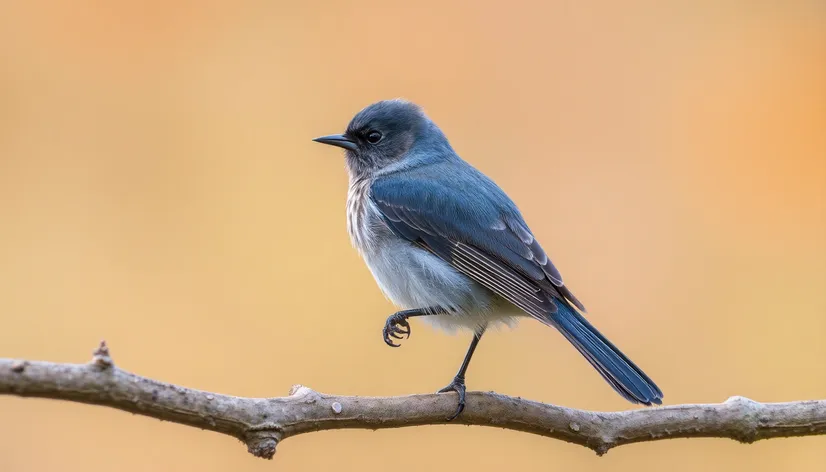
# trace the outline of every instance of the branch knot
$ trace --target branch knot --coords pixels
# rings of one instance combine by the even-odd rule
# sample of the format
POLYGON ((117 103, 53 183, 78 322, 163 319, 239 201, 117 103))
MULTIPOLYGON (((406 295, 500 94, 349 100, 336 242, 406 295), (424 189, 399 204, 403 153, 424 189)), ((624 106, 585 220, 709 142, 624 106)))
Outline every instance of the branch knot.
POLYGON ((114 364, 112 359, 110 355, 110 352, 105 340, 101 340, 99 346, 93 351, 93 355, 92 364, 102 369, 106 369, 111 368, 114 364))
POLYGON ((250 453, 257 457, 271 460, 276 452, 276 448, 281 438, 281 433, 276 429, 265 429, 257 430, 247 431, 245 442, 250 453))

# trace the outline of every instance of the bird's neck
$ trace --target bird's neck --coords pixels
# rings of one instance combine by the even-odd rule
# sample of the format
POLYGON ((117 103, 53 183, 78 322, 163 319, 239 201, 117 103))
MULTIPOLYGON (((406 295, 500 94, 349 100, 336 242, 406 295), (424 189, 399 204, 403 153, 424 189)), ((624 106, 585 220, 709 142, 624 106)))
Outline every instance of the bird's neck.
POLYGON ((349 179, 350 187, 352 187, 355 183, 369 180, 372 173, 368 171, 363 167, 356 164, 348 161, 346 166, 349 179))

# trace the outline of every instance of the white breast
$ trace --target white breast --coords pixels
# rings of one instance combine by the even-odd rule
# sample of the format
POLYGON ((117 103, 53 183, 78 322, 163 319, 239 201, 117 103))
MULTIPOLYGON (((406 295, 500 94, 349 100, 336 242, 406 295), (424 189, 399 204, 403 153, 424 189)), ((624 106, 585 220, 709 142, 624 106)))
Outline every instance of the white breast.
POLYGON ((520 311, 455 269, 443 260, 427 251, 395 235, 384 222, 378 210, 369 197, 371 180, 353 178, 350 184, 347 201, 347 226, 351 241, 363 257, 381 290, 389 300, 402 309, 440 307, 454 311, 451 315, 429 316, 424 319, 441 328, 451 332, 458 328, 475 329, 483 325, 512 324, 514 314, 519 317, 520 311))
POLYGON ((371 242, 371 234, 367 234, 371 229, 371 222, 367 221, 366 206, 369 202, 369 193, 372 182, 369 178, 351 178, 350 185, 348 191, 346 207, 347 207, 347 228, 352 244, 363 254, 364 250, 367 249, 371 242))

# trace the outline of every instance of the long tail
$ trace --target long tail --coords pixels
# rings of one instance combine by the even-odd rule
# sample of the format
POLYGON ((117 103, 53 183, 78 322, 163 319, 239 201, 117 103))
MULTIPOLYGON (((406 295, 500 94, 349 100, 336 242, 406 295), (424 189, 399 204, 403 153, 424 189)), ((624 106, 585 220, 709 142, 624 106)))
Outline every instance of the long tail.
POLYGON ((557 312, 550 316, 551 322, 578 350, 597 370, 618 393, 631 402, 648 405, 655 404, 660 404, 664 394, 649 377, 617 348, 592 326, 585 318, 573 309, 564 301, 556 299, 557 312))

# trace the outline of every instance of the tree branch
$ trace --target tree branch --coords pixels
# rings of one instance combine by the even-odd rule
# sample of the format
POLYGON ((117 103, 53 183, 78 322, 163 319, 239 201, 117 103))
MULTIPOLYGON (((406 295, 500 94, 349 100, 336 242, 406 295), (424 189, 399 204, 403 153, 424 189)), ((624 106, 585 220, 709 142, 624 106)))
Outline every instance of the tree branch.
POLYGON ((0 394, 47 398, 107 406, 134 413, 226 434, 240 439, 256 457, 272 458, 278 443, 288 437, 312 431, 349 428, 374 429, 439 424, 483 425, 522 431, 562 440, 590 448, 600 455, 617 446, 638 442, 675 438, 710 437, 729 438, 745 443, 772 438, 826 434, 826 400, 762 404, 743 397, 732 397, 724 403, 668 406, 621 412, 596 412, 572 409, 492 393, 468 392, 466 410, 449 424, 445 419, 455 411, 455 394, 431 394, 389 397, 364 397, 325 395, 299 385, 294 386, 286 398, 243 398, 190 389, 145 378, 116 368, 103 341, 89 364, 70 364, 0 359, 0 394))

